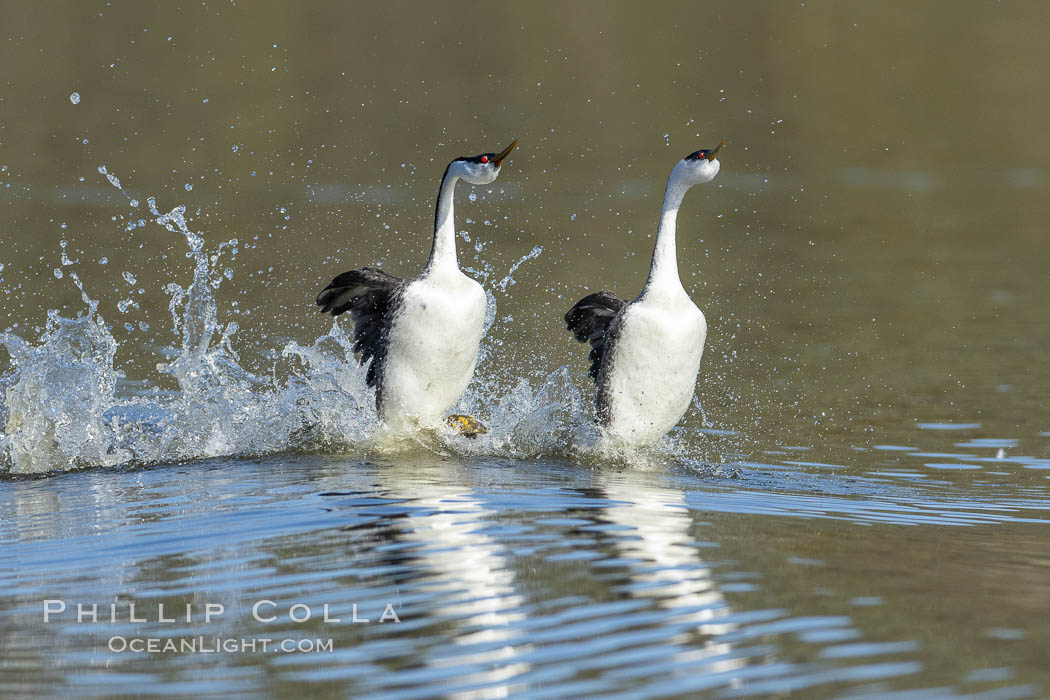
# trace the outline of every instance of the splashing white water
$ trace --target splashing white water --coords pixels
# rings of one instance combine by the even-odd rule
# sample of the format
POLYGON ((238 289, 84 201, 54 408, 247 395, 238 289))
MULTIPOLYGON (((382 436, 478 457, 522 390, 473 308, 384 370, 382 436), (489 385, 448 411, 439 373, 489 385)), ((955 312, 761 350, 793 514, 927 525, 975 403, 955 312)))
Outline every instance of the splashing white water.
MULTIPOLYGON (((182 346, 171 361, 157 368, 175 379, 180 390, 168 393, 157 389, 134 396, 118 396, 117 385, 123 374, 113 365, 118 345, 98 310, 98 304, 87 296, 75 272, 68 273, 80 289, 87 308, 71 320, 51 310, 45 331, 34 345, 11 332, 0 336, 11 357, 12 368, 0 381, 4 399, 0 418, 5 426, 0 445, 0 466, 14 473, 31 473, 80 467, 160 462, 230 454, 263 453, 293 449, 306 443, 306 425, 313 425, 320 442, 334 438, 346 446, 367 433, 362 424, 375 421, 361 371, 353 360, 350 343, 337 326, 307 349, 290 344, 284 356, 299 358, 291 378, 279 385, 269 377, 258 377, 242 367, 230 341, 238 329, 236 323, 219 324, 214 292, 226 277, 219 265, 224 249, 237 245, 236 239, 220 244, 211 255, 204 251, 205 238, 187 226, 184 205, 162 213, 151 196, 147 201, 154 222, 184 237, 194 261, 194 279, 186 289, 172 282, 166 286, 173 329, 182 346)), ((101 166, 98 171, 127 196, 118 179, 101 166)), ((62 247, 63 266, 74 265, 62 247)))
MULTIPOLYGON (((214 291, 233 274, 219 265, 224 251, 237 245, 236 238, 206 252, 204 234, 188 227, 183 204, 163 213, 153 196, 146 199, 152 221, 184 239, 194 264, 193 282, 187 287, 168 283, 169 310, 178 345, 171 359, 157 368, 178 382, 177 392, 141 384, 145 390, 126 392, 123 372, 114 364, 118 343, 75 272, 63 246, 61 259, 69 277, 80 289, 86 308, 73 319, 50 310, 45 330, 34 344, 11 332, 0 335, 11 359, 11 369, 0 377, 0 426, 0 471, 25 474, 98 466, 159 463, 207 457, 313 450, 369 452, 412 449, 525 458, 540 456, 578 457, 596 437, 580 394, 565 367, 555 370, 535 389, 524 379, 505 380, 487 359, 493 354, 488 331, 497 316, 492 290, 506 291, 519 267, 543 252, 538 246, 513 264, 505 276, 490 289, 486 328, 477 376, 455 410, 477 416, 487 424, 489 432, 472 441, 445 429, 404 438, 386 435, 374 407, 374 394, 353 354, 352 340, 338 323, 307 347, 290 341, 280 352, 281 371, 262 377, 244 368, 230 343, 239 326, 234 322, 220 323, 214 291)), ((101 166, 98 171, 136 207, 118 178, 101 166)), ((484 263, 483 280, 496 279, 492 267, 484 263)))
POLYGON ((498 284, 502 292, 506 290, 508 285, 512 285, 516 283, 512 275, 526 262, 536 258, 541 254, 543 250, 542 246, 534 246, 532 250, 521 258, 511 266, 507 274, 498 284))

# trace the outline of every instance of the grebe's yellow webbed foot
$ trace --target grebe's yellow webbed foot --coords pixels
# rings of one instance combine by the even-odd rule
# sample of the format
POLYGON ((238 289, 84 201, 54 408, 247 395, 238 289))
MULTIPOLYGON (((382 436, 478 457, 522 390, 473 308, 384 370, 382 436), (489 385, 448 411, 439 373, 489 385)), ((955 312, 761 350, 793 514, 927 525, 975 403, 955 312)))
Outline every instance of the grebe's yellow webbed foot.
POLYGON ((475 438, 480 434, 484 434, 488 432, 487 428, 479 421, 470 416, 461 414, 452 414, 447 417, 446 421, 451 428, 467 438, 475 438))

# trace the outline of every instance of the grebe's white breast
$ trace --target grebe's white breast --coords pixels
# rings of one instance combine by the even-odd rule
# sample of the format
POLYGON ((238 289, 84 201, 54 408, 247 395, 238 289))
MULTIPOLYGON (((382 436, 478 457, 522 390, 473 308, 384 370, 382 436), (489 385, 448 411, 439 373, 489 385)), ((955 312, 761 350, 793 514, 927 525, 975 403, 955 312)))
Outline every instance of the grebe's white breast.
POLYGON ((425 425, 437 424, 443 419, 443 415, 462 395, 472 378, 484 325, 486 297, 480 284, 452 266, 428 270, 405 286, 389 331, 379 404, 380 416, 389 423, 412 421, 425 425))
POLYGON ((624 309, 600 384, 599 409, 603 435, 630 445, 642 445, 656 442, 680 420, 692 401, 707 332, 707 323, 703 314, 683 291, 668 297, 644 295, 624 309))

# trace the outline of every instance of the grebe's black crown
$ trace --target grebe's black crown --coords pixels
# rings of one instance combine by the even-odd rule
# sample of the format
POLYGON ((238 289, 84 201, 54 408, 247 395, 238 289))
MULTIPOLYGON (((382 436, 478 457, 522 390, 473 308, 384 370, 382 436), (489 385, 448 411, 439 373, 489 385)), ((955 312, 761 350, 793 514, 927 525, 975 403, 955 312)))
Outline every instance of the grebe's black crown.
POLYGON ((725 144, 724 138, 714 149, 701 149, 690 154, 683 159, 687 161, 692 160, 698 161, 704 159, 709 160, 715 160, 718 153, 725 144))
POLYGON ((482 164, 493 163, 498 169, 503 161, 516 146, 518 142, 515 140, 505 149, 499 153, 485 153, 474 156, 462 156, 457 158, 452 162, 460 161, 475 164, 482 164))

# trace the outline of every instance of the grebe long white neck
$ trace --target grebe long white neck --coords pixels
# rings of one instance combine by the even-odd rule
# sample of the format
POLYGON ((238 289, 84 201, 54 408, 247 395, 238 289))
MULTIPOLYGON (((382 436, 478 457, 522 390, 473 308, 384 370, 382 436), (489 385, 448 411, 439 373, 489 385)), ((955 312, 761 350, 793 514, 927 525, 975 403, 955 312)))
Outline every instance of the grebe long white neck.
POLYGON ((484 185, 492 183, 497 177, 502 163, 517 144, 516 140, 500 153, 487 153, 472 157, 461 157, 450 162, 442 178, 438 196, 435 216, 433 245, 430 258, 424 271, 424 275, 439 270, 459 270, 456 252, 454 214, 454 194, 456 183, 462 179, 473 185, 484 185))
POLYGON ((653 288, 682 289, 678 269, 676 247, 676 223, 679 209, 690 184, 683 181, 681 170, 676 167, 669 176, 664 199, 650 271, 645 287, 646 290, 653 288))
POLYGON ((650 272, 641 296, 653 291, 672 293, 684 292, 679 276, 676 249, 676 227, 678 212, 687 191, 694 185, 709 182, 717 175, 720 165, 716 157, 724 142, 714 149, 698 151, 681 160, 672 170, 667 183, 650 272))
POLYGON ((439 190, 435 219, 433 245, 431 255, 426 267, 427 271, 447 267, 458 268, 458 264, 455 239, 454 208, 454 193, 459 177, 454 171, 455 162, 446 171, 439 190))

